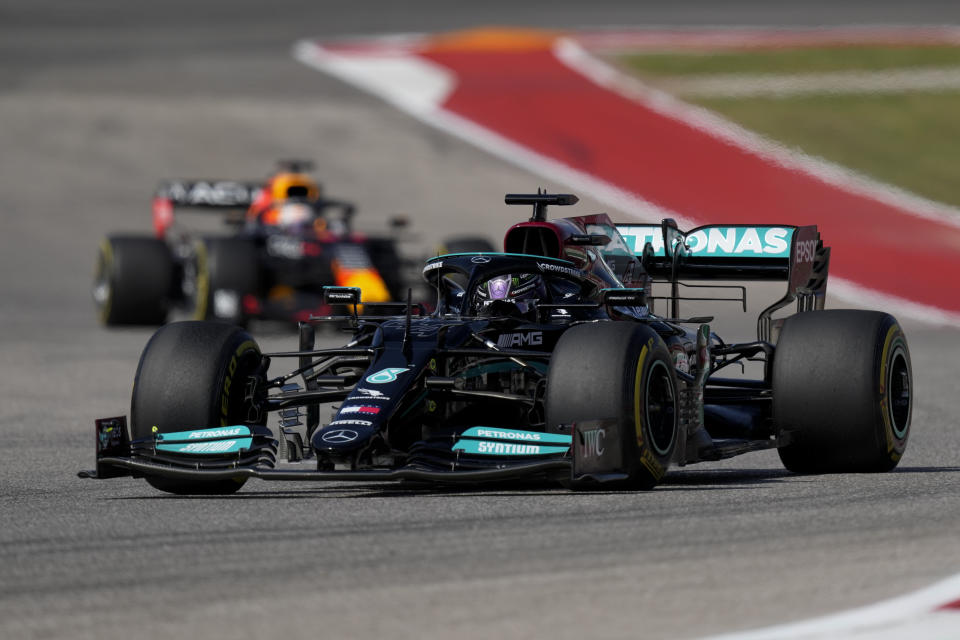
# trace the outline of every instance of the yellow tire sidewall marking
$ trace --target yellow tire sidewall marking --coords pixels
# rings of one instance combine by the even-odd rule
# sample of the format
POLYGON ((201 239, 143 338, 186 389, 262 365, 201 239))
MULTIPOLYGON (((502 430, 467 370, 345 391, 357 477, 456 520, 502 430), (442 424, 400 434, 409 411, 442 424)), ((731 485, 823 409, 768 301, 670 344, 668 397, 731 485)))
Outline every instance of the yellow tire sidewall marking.
POLYGON ((195 305, 193 317, 196 320, 205 320, 207 316, 209 301, 209 287, 210 283, 208 267, 208 257, 205 243, 201 241, 197 243, 196 254, 196 274, 195 289, 194 293, 195 297, 195 305))
POLYGON ((105 301, 99 311, 99 318, 102 324, 106 324, 110 316, 112 306, 113 294, 112 274, 114 261, 111 242, 106 237, 102 242, 100 247, 101 255, 101 263, 97 265, 98 269, 102 267, 107 286, 107 296, 105 301))
POLYGON ((220 408, 221 413, 220 426, 228 426, 229 411, 230 405, 230 392, 232 387, 233 379, 239 364, 239 359, 248 351, 258 352, 256 344, 251 340, 247 340, 240 344, 233 354, 229 363, 227 369, 220 395, 221 395, 220 408))
MULTIPOLYGON (((887 386, 887 381, 889 358, 891 349, 902 340, 898 340, 901 335, 899 324, 893 324, 887 332, 882 350, 879 380, 880 410, 884 426, 884 430, 888 453, 892 460, 898 461, 902 454, 896 449, 897 441, 891 420, 889 390, 887 386)), ((904 439, 908 433, 904 432, 904 439)))

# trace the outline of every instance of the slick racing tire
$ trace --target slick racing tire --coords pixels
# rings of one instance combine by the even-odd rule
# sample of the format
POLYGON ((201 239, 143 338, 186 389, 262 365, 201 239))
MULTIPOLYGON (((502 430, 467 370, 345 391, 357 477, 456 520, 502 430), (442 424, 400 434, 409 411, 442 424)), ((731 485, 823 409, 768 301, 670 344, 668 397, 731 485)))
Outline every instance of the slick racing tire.
POLYGON ((100 322, 106 326, 123 325, 160 325, 166 321, 173 289, 174 263, 169 247, 163 240, 147 236, 111 236, 104 239, 99 248, 93 287, 93 296, 100 322))
POLYGON ((778 432, 792 439, 778 451, 787 470, 801 473, 885 472, 895 468, 904 452, 909 434, 912 409, 912 377, 910 355, 903 331, 891 315, 877 311, 830 310, 799 313, 787 318, 782 328, 774 356, 773 377, 773 416, 778 432))
MULTIPOLYGON (((152 434, 228 425, 251 424, 251 418, 259 418, 257 424, 263 424, 263 418, 245 398, 247 378, 258 369, 261 360, 259 346, 248 333, 241 328, 221 323, 187 321, 172 323, 160 328, 149 341, 141 356, 134 383, 131 405, 131 439, 149 438, 152 434)), ((236 492, 243 485, 244 479, 211 481, 177 480, 147 476, 147 481, 158 490, 179 494, 228 494, 236 492)))
POLYGON ((548 430, 554 432, 572 433, 573 471, 570 485, 575 489, 650 489, 660 482, 666 472, 678 438, 679 416, 677 385, 674 369, 666 345, 655 331, 645 324, 608 321, 574 326, 561 337, 551 357, 546 392, 546 413, 548 430))
POLYGON ((249 294, 258 295, 260 287, 260 269, 259 254, 254 243, 246 238, 232 237, 204 238, 196 247, 196 277, 194 290, 195 304, 192 315, 194 320, 216 320, 239 325, 244 323, 246 319, 243 308, 243 297, 249 294))

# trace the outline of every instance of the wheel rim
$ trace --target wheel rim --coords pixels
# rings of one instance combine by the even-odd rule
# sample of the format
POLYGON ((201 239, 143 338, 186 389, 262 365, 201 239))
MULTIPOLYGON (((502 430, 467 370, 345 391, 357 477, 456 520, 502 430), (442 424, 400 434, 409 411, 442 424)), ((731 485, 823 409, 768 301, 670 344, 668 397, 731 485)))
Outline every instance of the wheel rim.
POLYGON ((887 377, 886 384, 888 395, 888 412, 893 432, 896 438, 901 440, 906 436, 909 426, 912 399, 909 370, 903 348, 899 346, 892 355, 887 377))
POLYGON ((105 241, 102 245, 99 252, 95 270, 92 294, 95 305, 98 310, 102 321, 106 322, 107 318, 109 317, 112 297, 110 278, 111 273, 112 253, 109 243, 105 241))
POLYGON ((110 287, 109 278, 107 274, 107 270, 103 263, 103 259, 101 256, 95 275, 92 293, 94 301, 98 308, 106 308, 110 299, 110 287))
POLYGON ((673 383, 667 366, 661 361, 657 360, 651 366, 648 372, 644 395, 646 424, 649 431, 651 444, 655 452, 662 456, 669 454, 675 435, 676 401, 673 383))

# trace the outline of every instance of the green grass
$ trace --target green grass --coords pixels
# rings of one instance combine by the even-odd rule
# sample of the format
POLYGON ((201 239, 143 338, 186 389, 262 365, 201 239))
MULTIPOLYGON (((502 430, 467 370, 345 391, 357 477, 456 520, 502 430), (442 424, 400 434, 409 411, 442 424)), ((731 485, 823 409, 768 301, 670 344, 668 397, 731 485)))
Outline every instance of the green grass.
POLYGON ((707 51, 629 54, 620 58, 626 67, 642 75, 661 76, 676 76, 721 73, 815 73, 856 70, 879 70, 899 68, 960 66, 960 47, 945 46, 897 47, 846 46, 841 47, 769 49, 746 51, 707 51))
POLYGON ((788 99, 701 99, 699 103, 752 130, 813 155, 817 155, 935 200, 960 206, 960 92, 882 95, 824 95, 797 97, 788 99))
MULTIPOLYGON (((789 97, 713 98, 683 98, 712 110, 737 123, 792 148, 844 165, 874 178, 945 203, 960 206, 960 91, 887 94, 820 94, 789 97)), ((859 47, 838 49, 784 50, 691 55, 686 53, 629 56, 630 67, 648 72, 657 69, 655 78, 642 74, 652 85, 671 74, 750 73, 765 71, 789 73, 817 72, 856 68, 876 70, 907 65, 926 66, 960 65, 960 47, 885 48, 859 47)))

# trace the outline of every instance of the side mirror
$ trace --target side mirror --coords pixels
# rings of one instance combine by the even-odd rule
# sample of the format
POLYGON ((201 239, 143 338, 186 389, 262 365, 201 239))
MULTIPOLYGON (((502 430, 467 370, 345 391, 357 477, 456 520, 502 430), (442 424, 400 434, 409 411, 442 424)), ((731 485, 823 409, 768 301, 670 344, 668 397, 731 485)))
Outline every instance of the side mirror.
POLYGON ((334 304, 356 305, 360 303, 361 299, 361 289, 356 287, 347 287, 323 286, 323 299, 324 303, 329 305, 334 304))

